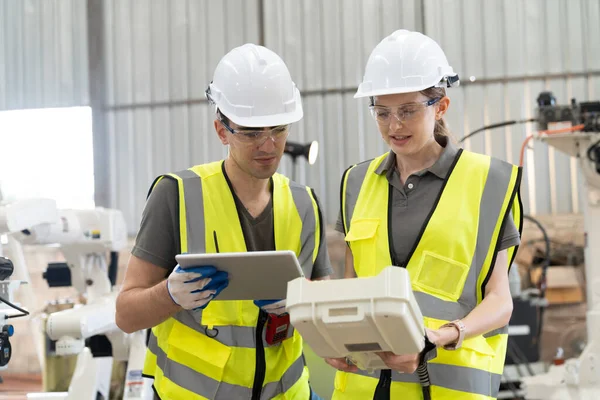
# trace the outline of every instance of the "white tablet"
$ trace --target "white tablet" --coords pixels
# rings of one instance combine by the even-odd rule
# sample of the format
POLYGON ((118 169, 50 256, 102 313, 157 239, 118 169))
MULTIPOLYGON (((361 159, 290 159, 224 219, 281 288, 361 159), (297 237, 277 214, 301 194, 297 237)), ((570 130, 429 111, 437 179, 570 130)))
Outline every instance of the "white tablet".
POLYGON ((252 300, 285 299, 287 294, 287 286, 288 282, 304 275, 295 253, 287 251, 269 251, 201 254, 181 254, 176 256, 177 263, 182 267, 213 265, 219 270, 227 272, 229 277, 229 285, 217 296, 216 300, 252 300))

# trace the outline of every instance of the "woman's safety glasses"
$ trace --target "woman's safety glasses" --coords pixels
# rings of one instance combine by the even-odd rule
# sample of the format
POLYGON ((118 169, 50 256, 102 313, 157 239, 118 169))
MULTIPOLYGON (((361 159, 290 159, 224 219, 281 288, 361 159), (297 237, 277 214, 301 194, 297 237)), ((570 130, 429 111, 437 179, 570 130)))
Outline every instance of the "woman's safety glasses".
POLYGON ((279 142, 287 138, 289 131, 289 126, 285 125, 277 126, 269 129, 265 128, 250 128, 234 129, 229 126, 222 120, 220 120, 221 124, 241 142, 260 146, 265 143, 268 138, 272 138, 273 142, 279 142))
POLYGON ((421 102, 408 103, 395 107, 390 107, 375 105, 371 105, 369 108, 372 116, 379 124, 386 125, 391 123, 392 114, 399 122, 404 123, 409 121, 419 115, 428 107, 438 102, 443 97, 439 97, 421 102))

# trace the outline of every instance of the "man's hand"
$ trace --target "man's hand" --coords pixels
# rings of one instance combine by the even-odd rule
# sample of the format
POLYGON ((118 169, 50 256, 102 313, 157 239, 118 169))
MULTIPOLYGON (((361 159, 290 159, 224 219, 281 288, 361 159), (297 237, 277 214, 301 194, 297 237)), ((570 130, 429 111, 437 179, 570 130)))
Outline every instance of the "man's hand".
POLYGON ((182 268, 178 264, 167 279, 167 286, 168 292, 174 303, 185 309, 204 309, 212 299, 218 296, 221 291, 228 286, 228 277, 226 272, 219 271, 213 266, 203 266, 182 268))
POLYGON ((334 368, 341 371, 348 372, 355 372, 359 371, 357 366, 353 364, 349 364, 345 358, 324 358, 325 362, 334 368))
POLYGON ((286 300, 284 299, 282 300, 254 300, 254 304, 269 314, 281 315, 286 313, 286 300))

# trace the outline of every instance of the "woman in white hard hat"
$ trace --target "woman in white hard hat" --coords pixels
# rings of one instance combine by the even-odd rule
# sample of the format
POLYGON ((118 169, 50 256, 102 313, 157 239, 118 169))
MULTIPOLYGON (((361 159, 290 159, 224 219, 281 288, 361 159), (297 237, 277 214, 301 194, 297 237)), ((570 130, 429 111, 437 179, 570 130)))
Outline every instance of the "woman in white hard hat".
POLYGON ((301 97, 283 60, 270 49, 252 44, 246 44, 229 51, 217 65, 207 96, 215 111, 214 130, 223 145, 228 146, 229 154, 225 160, 197 165, 178 172, 159 176, 152 185, 121 292, 117 300, 116 321, 121 329, 128 332, 151 328, 143 372, 145 377, 152 378, 155 398, 166 399, 311 399, 311 389, 300 336, 290 325, 285 310, 285 300, 237 301, 220 300, 220 294, 229 284, 227 274, 211 266, 181 268, 176 259, 178 254, 287 250, 295 252, 306 276, 314 280, 327 279, 333 271, 328 258, 320 207, 312 189, 294 182, 276 172, 285 147, 290 125, 303 118, 301 97))
POLYGON ((443 118, 450 105, 445 89, 458 85, 458 76, 449 65, 444 53, 435 41, 421 33, 398 30, 381 41, 369 56, 364 77, 354 98, 366 97, 370 99, 369 108, 381 135, 390 148, 388 153, 348 168, 342 177, 341 210, 337 228, 347 240, 346 278, 376 275, 389 264, 408 269, 415 296, 423 315, 429 346, 420 354, 377 353, 389 368, 368 374, 342 359, 327 359, 329 364, 340 370, 336 373, 334 399, 489 399, 497 397, 507 344, 507 325, 513 310, 507 271, 520 241, 521 217, 519 190, 521 171, 517 166, 483 155, 457 148, 450 138, 443 118))

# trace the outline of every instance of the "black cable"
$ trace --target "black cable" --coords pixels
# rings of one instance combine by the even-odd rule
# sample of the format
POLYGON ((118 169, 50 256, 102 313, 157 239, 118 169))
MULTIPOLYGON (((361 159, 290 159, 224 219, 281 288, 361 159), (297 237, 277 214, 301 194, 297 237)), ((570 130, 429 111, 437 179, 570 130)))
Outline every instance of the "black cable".
POLYGON ((424 400, 431 400, 431 383, 430 378, 427 367, 427 363, 431 357, 431 351, 435 349, 436 345, 431 342, 425 334, 425 345, 419 356, 419 364, 416 371, 422 388, 422 392, 424 400))
POLYGON ((520 395, 516 386, 511 382, 507 379, 506 383, 509 388, 513 394, 515 396, 513 400, 525 400, 523 396, 520 396, 520 395))
POLYGON ((590 146, 587 151, 587 156, 590 161, 594 162, 598 161, 595 154, 593 152, 595 149, 596 148, 600 146, 600 140, 590 146))
POLYGON ((510 342, 508 343, 507 352, 508 354, 514 362, 514 364, 517 374, 519 378, 523 378, 524 376, 523 372, 521 370, 521 365, 523 364, 523 360, 522 360, 516 355, 514 351, 511 347, 510 342))
POLYGON ((541 285, 540 289, 542 298, 545 297, 546 286, 546 276, 547 270, 550 265, 551 259, 551 243, 547 232, 540 222, 536 219, 529 215, 523 215, 523 218, 528 220, 538 227, 542 234, 545 245, 545 255, 544 260, 541 267, 542 269, 541 281, 541 285))
POLYGON ((595 168, 598 173, 600 173, 600 141, 597 141, 587 149, 587 156, 590 161, 594 163, 595 163, 595 168))
POLYGON ((527 356, 524 354, 522 350, 516 343, 512 342, 513 349, 512 350, 516 353, 518 353, 519 358, 524 361, 523 363, 531 376, 534 376, 535 374, 530 364, 527 360, 527 356))
MULTIPOLYGON (((546 291, 546 280, 547 270, 551 262, 551 245, 549 237, 546 230, 538 220, 529 215, 524 214, 523 218, 528 220, 534 224, 541 231, 545 245, 545 256, 541 267, 542 269, 540 279, 540 298, 544 300, 546 291)), ((540 338, 541 338, 545 306, 538 306, 538 313, 537 330, 535 338, 538 351, 539 353, 540 338)))
POLYGON ((459 140, 459 143, 461 143, 468 138, 472 137, 476 134, 486 130, 493 129, 510 125, 518 124, 523 123, 534 122, 537 120, 534 118, 529 118, 531 119, 519 120, 512 120, 493 124, 485 126, 474 131, 465 136, 459 140))
POLYGON ((517 344, 509 340, 507 350, 510 356, 516 363, 517 370, 520 378, 524 376, 520 368, 521 365, 524 365, 531 377, 535 374, 529 363, 525 354, 521 350, 517 344))
POLYGON ((0 301, 21 312, 23 314, 8 316, 6 316, 7 320, 9 318, 16 318, 25 316, 29 315, 29 312, 15 305, 1 297, 0 296, 0 301))

